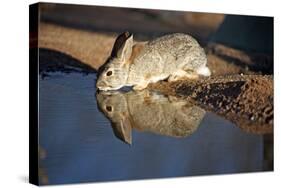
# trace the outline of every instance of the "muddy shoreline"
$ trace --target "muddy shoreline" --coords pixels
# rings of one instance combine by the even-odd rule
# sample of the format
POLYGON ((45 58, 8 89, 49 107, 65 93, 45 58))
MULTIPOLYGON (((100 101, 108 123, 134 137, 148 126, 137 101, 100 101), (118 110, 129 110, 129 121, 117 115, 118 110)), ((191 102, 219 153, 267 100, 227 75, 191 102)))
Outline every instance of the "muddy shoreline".
POLYGON ((232 75, 230 76, 224 76, 214 77, 192 81, 182 80, 171 83, 165 82, 150 85, 151 89, 173 96, 191 99, 198 105, 206 110, 211 111, 229 120, 247 132, 262 134, 273 133, 273 76, 253 75, 232 75))

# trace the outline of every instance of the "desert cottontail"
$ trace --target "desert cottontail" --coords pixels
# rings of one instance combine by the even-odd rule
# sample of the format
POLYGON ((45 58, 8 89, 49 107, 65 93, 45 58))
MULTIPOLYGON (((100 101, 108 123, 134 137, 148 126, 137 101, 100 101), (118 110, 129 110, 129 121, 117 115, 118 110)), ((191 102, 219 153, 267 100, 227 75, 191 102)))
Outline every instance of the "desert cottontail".
POLYGON ((210 71, 206 65, 207 59, 204 51, 195 39, 188 35, 177 33, 163 36, 147 42, 138 42, 134 44, 133 35, 128 32, 125 32, 117 37, 110 56, 105 64, 99 70, 99 76, 96 84, 99 90, 115 90, 125 86, 133 86, 133 90, 140 90, 146 88, 149 83, 153 83, 161 80, 168 79, 169 82, 184 78, 198 78, 199 75, 208 76, 210 75, 210 71))

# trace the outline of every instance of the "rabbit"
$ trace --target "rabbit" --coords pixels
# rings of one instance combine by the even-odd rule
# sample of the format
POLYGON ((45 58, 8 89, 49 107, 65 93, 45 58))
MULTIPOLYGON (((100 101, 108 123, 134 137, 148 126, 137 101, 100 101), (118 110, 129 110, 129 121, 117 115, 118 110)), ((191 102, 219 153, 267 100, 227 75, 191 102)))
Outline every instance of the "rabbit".
POLYGON ((168 79, 168 82, 175 81, 184 78, 197 79, 200 75, 205 76, 210 76, 211 73, 209 69, 206 65, 207 61, 206 55, 203 48, 201 48, 197 41, 192 37, 186 34, 178 33, 162 36, 151 41, 141 42, 133 42, 133 34, 126 32, 118 36, 114 44, 111 55, 103 66, 100 67, 96 85, 99 90, 117 90, 125 86, 132 86, 134 90, 141 90, 147 87, 149 83, 154 83, 163 80, 168 79))
POLYGON ((192 104, 186 99, 171 98, 167 96, 145 89, 140 91, 131 91, 127 92, 115 91, 103 91, 97 92, 96 96, 98 105, 99 108, 112 123, 113 130, 116 136, 127 143, 131 144, 132 142, 131 130, 134 129, 151 132, 157 134, 176 137, 185 137, 191 135, 198 127, 205 114, 205 111, 199 107, 192 104))

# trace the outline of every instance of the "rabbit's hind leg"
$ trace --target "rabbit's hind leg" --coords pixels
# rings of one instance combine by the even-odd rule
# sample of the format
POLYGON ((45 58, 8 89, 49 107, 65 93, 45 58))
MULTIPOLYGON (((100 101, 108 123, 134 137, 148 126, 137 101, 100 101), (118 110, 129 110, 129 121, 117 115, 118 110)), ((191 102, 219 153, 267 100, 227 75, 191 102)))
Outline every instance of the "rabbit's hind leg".
POLYGON ((168 82, 171 82, 184 79, 196 79, 198 78, 198 74, 197 74, 194 72, 188 72, 183 70, 179 70, 175 72, 170 75, 168 79, 168 82))

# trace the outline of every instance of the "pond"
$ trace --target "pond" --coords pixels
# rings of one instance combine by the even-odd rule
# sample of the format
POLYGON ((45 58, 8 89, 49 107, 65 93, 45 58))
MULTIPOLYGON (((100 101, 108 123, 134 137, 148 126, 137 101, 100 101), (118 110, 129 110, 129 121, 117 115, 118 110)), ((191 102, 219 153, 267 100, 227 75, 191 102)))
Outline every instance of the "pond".
POLYGON ((140 92, 96 92, 95 84, 96 76, 95 72, 90 74, 53 72, 46 77, 40 77, 39 87, 39 168, 40 184, 61 184, 68 183, 125 180, 187 176, 247 172, 265 171, 272 170, 270 155, 272 145, 267 143, 268 137, 272 139, 272 135, 251 134, 243 131, 234 124, 215 114, 185 101, 145 90, 140 92), (266 151, 270 150, 269 155, 266 151))

